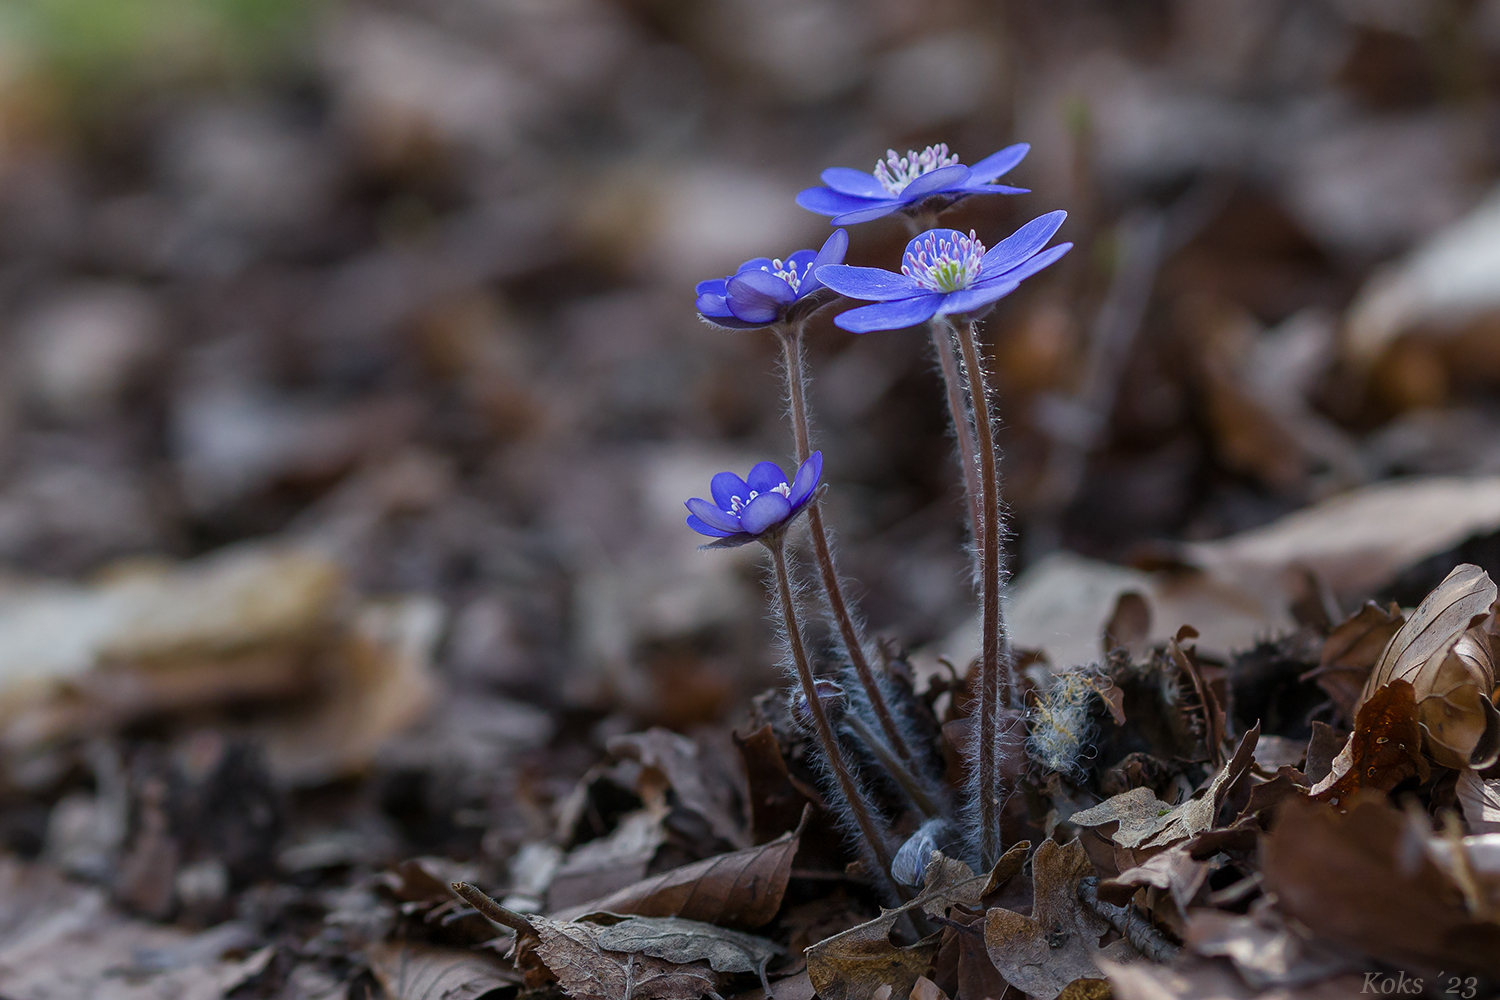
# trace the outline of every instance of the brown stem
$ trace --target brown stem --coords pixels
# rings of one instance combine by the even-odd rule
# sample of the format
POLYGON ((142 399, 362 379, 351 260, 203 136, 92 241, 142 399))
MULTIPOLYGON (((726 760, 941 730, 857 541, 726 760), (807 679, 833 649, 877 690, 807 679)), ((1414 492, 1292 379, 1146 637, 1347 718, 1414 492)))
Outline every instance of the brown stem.
POLYGON ((942 816, 942 811, 933 797, 903 761, 898 760, 858 714, 851 712, 843 720, 853 731, 855 736, 864 743, 886 771, 927 818, 942 816))
POLYGON ((982 545, 983 525, 980 513, 980 494, 973 428, 963 400, 961 381, 952 341, 952 328, 945 318, 934 318, 929 324, 933 347, 940 363, 950 415, 954 429, 964 481, 971 531, 976 549, 982 545))
POLYGON ((977 766, 977 799, 981 862, 987 868, 998 861, 1000 842, 999 816, 1000 796, 997 750, 998 707, 1005 628, 1000 609, 1000 529, 998 473, 989 402, 971 320, 963 320, 956 325, 968 381, 975 423, 980 468, 983 527, 981 537, 982 635, 977 766))
POLYGON ((803 642, 793 599, 782 540, 777 538, 765 543, 771 554, 775 573, 781 615, 795 667, 814 725, 815 733, 826 759, 861 833, 880 867, 881 881, 888 879, 891 868, 891 856, 884 834, 851 774, 815 686, 815 681, 803 642))
MULTIPOLYGON (((819 501, 815 500, 809 507, 808 518, 815 557, 827 602, 854 670, 890 746, 901 760, 910 762, 912 755, 889 708, 866 656, 862 638, 848 609, 833 559, 826 529, 821 514, 819 501)), ((811 453, 809 426, 805 394, 805 374, 802 362, 802 326, 780 326, 775 329, 783 346, 797 463, 805 462, 811 453)))

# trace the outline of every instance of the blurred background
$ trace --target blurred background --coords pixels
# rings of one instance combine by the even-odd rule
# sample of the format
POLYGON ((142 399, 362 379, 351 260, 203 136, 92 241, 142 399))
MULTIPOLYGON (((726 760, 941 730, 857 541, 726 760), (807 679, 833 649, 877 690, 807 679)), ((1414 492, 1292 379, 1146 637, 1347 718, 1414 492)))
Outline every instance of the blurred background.
MULTIPOLYGON (((693 285, 755 257, 820 246, 830 227, 791 201, 827 165, 870 169, 884 153, 944 141, 969 164, 1017 140, 1033 150, 1008 179, 1032 194, 969 200, 944 220, 991 243, 1038 213, 1064 207, 1074 252, 1002 304, 987 323, 1013 527, 1012 570, 1022 573, 1060 550, 1145 567, 1171 544, 1229 537, 1341 492, 1397 476, 1500 472, 1500 0, 378 0, 14 0, 0 8, 0 722, 5 768, 0 834, 10 849, 84 874, 128 870, 120 898, 148 913, 219 904, 274 851, 286 872, 428 852, 501 859, 540 829, 609 736, 654 723, 684 730, 730 719, 777 674, 754 553, 698 553, 680 508, 717 471, 790 456, 771 337, 708 329, 693 314, 693 285), (174 879, 129 881, 132 836, 111 793, 165 773, 294 796, 238 854, 180 845, 174 879)), ((824 313, 809 333, 816 435, 828 458, 829 518, 871 629, 914 649, 942 648, 973 616, 957 477, 925 333, 843 334, 824 313)), ((849 262, 896 267, 906 236, 896 219, 854 228, 849 262)), ((231 796, 241 828, 261 812, 231 796)), ((1486 526, 1471 553, 1500 553, 1486 526)))

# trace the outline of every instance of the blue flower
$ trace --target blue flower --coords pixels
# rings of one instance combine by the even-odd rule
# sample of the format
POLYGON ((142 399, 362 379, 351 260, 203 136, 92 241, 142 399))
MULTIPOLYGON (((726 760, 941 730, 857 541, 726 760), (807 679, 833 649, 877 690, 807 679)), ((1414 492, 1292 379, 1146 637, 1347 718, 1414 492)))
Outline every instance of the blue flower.
POLYGON ((819 268, 843 262, 848 246, 847 231, 840 229, 831 235, 818 253, 808 249, 796 251, 786 259, 755 258, 742 263, 736 273, 723 279, 706 280, 696 285, 698 313, 710 324, 733 329, 754 329, 794 317, 828 298, 815 295, 824 288, 818 276, 819 268))
POLYGON ((826 286, 843 295, 877 303, 846 311, 834 319, 837 326, 855 333, 906 328, 926 321, 935 315, 977 313, 1016 289, 1021 281, 1056 261, 1072 247, 1070 242, 1042 250, 1067 216, 1058 210, 1033 220, 988 251, 972 232, 967 236, 950 229, 933 229, 908 242, 900 274, 877 268, 837 265, 824 268, 819 274, 826 286))
POLYGON ((817 492, 822 470, 822 455, 819 451, 811 454, 798 468, 794 479, 790 481, 779 466, 770 462, 757 463, 745 480, 730 472, 721 472, 711 479, 712 503, 699 498, 689 499, 685 504, 691 513, 686 522, 694 531, 719 540, 711 544, 723 547, 740 545, 779 533, 811 502, 817 492))
POLYGON ((927 147, 921 154, 911 150, 902 158, 892 149, 870 174, 849 168, 831 168, 820 174, 825 186, 805 189, 796 196, 796 204, 815 213, 833 216, 832 225, 850 225, 883 217, 933 199, 939 200, 933 207, 941 210, 964 196, 975 194, 1024 194, 1026 189, 994 183, 995 179, 1013 169, 1029 153, 1029 144, 1021 143, 1004 148, 970 167, 963 166, 945 143, 927 147))

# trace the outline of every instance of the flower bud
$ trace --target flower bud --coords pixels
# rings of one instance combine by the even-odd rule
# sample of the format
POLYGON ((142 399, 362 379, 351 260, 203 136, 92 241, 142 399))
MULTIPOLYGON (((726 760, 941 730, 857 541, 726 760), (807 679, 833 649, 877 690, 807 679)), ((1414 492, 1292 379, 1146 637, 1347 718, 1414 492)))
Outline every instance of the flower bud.
MULTIPOLYGON (((826 716, 831 724, 837 725, 847 711, 847 698, 844 688, 834 680, 819 678, 814 683, 816 695, 826 716)), ((809 730, 814 727, 814 721, 805 692, 799 689, 792 699, 791 710, 794 720, 804 729, 809 730)))

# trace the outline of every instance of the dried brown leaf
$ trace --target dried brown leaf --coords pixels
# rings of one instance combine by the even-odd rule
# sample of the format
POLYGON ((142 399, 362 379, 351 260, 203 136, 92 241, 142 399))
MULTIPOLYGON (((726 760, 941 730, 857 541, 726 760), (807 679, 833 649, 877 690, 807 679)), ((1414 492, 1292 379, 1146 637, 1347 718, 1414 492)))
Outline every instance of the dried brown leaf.
POLYGON ((611 908, 592 905, 590 901, 628 890, 642 878, 666 838, 665 821, 670 811, 663 796, 657 796, 643 808, 626 814, 609 835, 580 845, 569 852, 555 871, 547 890, 550 909, 575 913, 581 910, 611 908))
POLYGON ((724 854, 671 870, 634 883, 608 895, 555 913, 554 918, 564 920, 593 911, 660 917, 677 917, 728 926, 759 927, 769 922, 781 906, 800 841, 800 832, 791 832, 761 846, 724 854))
POLYGON ((1310 796, 1337 806, 1350 801, 1355 792, 1365 788, 1386 793, 1408 777, 1427 774, 1427 766, 1420 753, 1421 737, 1412 685, 1403 680, 1396 680, 1379 689, 1359 710, 1354 731, 1334 761, 1328 775, 1309 790, 1310 796))
POLYGON ((768 723, 744 738, 734 735, 735 742, 740 751, 746 774, 753 841, 758 844, 766 843, 796 826, 809 803, 819 801, 815 790, 804 786, 790 775, 772 727, 768 723))
POLYGON ((1263 840, 1262 867, 1267 891, 1275 894, 1281 911, 1313 929, 1323 938, 1391 963, 1433 964, 1469 974, 1500 975, 1500 924, 1471 917, 1459 888, 1434 863, 1424 848, 1425 831, 1415 843, 1408 818, 1379 799, 1365 798, 1345 815, 1314 801, 1286 801, 1274 830, 1263 840))
POLYGON ((1471 769, 1464 769, 1457 782, 1456 793, 1462 807, 1464 818, 1473 834, 1487 834, 1500 833, 1500 779, 1484 779, 1471 769))
POLYGON ((985 939, 990 958, 1005 980, 1017 989, 1044 1000, 1053 1000, 1074 980, 1101 978, 1093 959, 1100 935, 1110 928, 1108 923, 1080 903, 1077 892, 1083 879, 1096 875, 1093 867, 1078 840, 1063 846, 1049 840, 1040 844, 1033 858, 1034 902, 1031 917, 998 907, 989 910, 986 917, 985 939))
POLYGON ((1189 905, 1206 883, 1209 872, 1209 862, 1193 858, 1187 843, 1179 843, 1167 850, 1148 859, 1142 864, 1123 872, 1114 878, 1101 881, 1098 888, 1099 898, 1116 905, 1126 905, 1139 887, 1150 886, 1167 891, 1181 912, 1185 913, 1189 905))
POLYGON ((608 741, 608 749, 614 755, 633 759, 662 773, 683 807, 701 816, 715 835, 737 848, 749 847, 749 839, 732 806, 733 784, 722 774, 704 775, 706 763, 698 745, 689 738, 660 727, 653 727, 645 732, 617 736, 608 741))
POLYGON ((1370 700, 1383 687, 1395 680, 1405 680, 1413 686, 1426 753, 1435 761, 1447 767, 1486 767, 1500 756, 1500 713, 1489 699, 1498 678, 1489 638, 1496 632, 1493 616, 1481 624, 1497 598, 1496 586, 1480 567, 1465 563, 1455 568, 1422 602, 1407 622, 1395 635, 1365 683, 1359 706, 1370 700))
POLYGON ((600 947, 613 951, 639 953, 679 964, 706 961, 717 972, 764 974, 765 966, 782 949, 774 943, 763 938, 696 921, 670 917, 665 918, 632 916, 611 922, 612 915, 600 915, 589 917, 590 922, 601 925, 595 937, 600 947))
POLYGON ((1186 945, 1201 956, 1229 958, 1242 977, 1254 988, 1263 989, 1299 984, 1327 978, 1353 969, 1353 963, 1304 931, 1296 931, 1276 912, 1266 909, 1243 916, 1210 909, 1198 909, 1189 914, 1185 939, 1186 945))
POLYGON ((1373 602, 1367 602, 1358 612, 1339 624, 1325 640, 1318 668, 1303 675, 1302 680, 1315 678, 1319 686, 1339 710, 1343 720, 1352 721, 1364 686, 1372 670, 1391 640, 1405 623, 1404 615, 1394 603, 1384 610, 1373 602))
POLYGON ((708 992, 717 992, 721 980, 707 961, 676 963, 646 955, 613 951, 600 946, 597 935, 605 928, 586 922, 564 922, 541 918, 535 921, 539 937, 536 953, 557 978, 564 991, 575 1000, 698 1000, 708 992))
POLYGON ((390 1000, 473 1000, 499 988, 520 983, 521 977, 513 969, 492 957, 480 953, 410 942, 389 941, 373 944, 365 953, 372 972, 390 1000))

